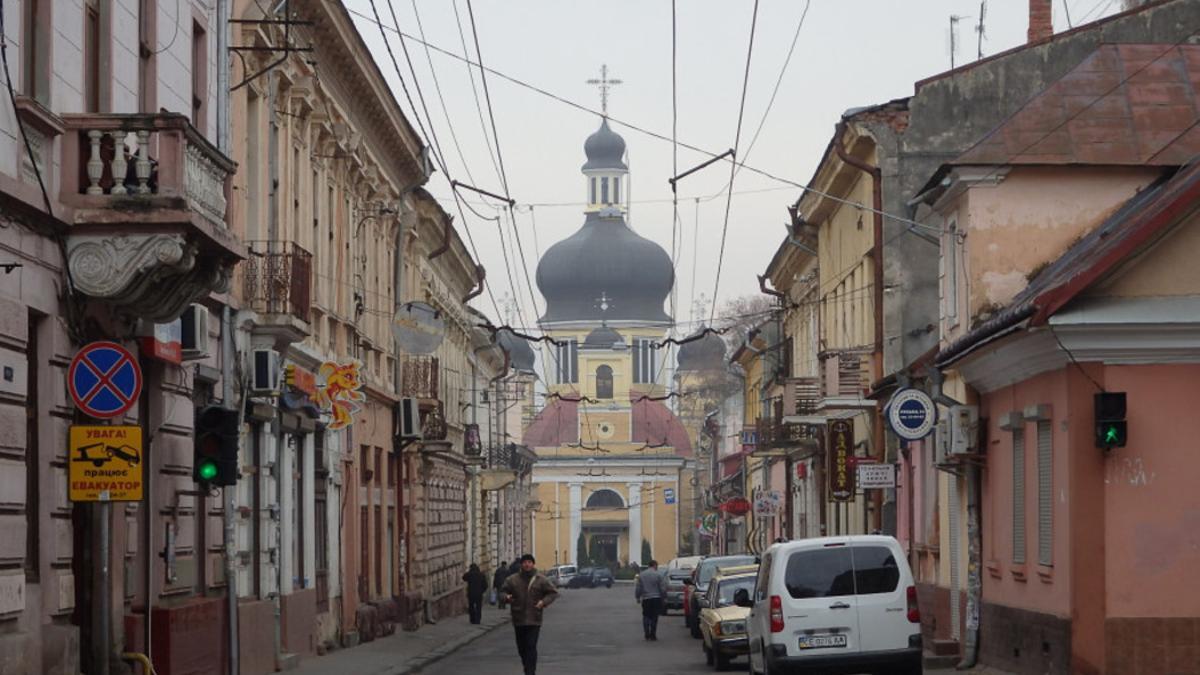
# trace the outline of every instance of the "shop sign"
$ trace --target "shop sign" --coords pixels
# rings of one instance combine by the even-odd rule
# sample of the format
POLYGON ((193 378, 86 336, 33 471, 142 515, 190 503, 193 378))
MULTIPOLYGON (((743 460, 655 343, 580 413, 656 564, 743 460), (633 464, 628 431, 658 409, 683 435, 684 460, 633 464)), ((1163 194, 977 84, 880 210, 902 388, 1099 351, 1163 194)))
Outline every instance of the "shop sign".
POLYGON ((288 386, 297 391, 305 394, 314 400, 317 396, 317 392, 316 375, 310 371, 296 364, 290 364, 286 367, 285 374, 285 382, 288 386))
POLYGON ((735 497, 726 501, 719 506, 720 510, 731 515, 736 516, 744 515, 753 509, 751 503, 746 499, 742 497, 735 497))
POLYGON ((778 515, 782 508, 783 504, 783 496, 781 492, 776 490, 762 491, 754 500, 754 512, 755 516, 760 517, 772 518, 778 515))
POLYGON ((808 466, 806 461, 800 461, 795 463, 794 468, 794 476, 796 481, 803 481, 807 479, 808 475, 808 466))
POLYGON ((896 392, 889 401, 886 416, 890 427, 897 436, 906 441, 920 440, 931 433, 937 421, 937 413, 935 404, 928 394, 918 389, 904 388, 896 392))
POLYGON ((829 466, 829 493, 831 501, 847 501, 852 500, 856 491, 854 465, 852 455, 854 447, 854 429, 852 420, 839 419, 830 422, 828 430, 827 466, 829 466))
POLYGON ((140 338, 142 353, 147 357, 180 366, 182 362, 182 322, 178 320, 163 324, 153 324, 152 334, 140 338))
POLYGON ((393 333, 402 351, 408 354, 424 355, 434 353, 443 341, 446 334, 446 327, 441 313, 431 306, 420 302, 409 302, 398 310, 393 318, 392 327, 393 333))
POLYGON ((886 463, 865 462, 861 460, 857 463, 857 478, 859 486, 862 490, 896 488, 896 473, 894 464, 886 463))
POLYGON ((142 429, 138 426, 90 426, 74 425, 69 428, 69 447, 68 496, 71 501, 139 501, 143 497, 142 429))
POLYGON ((480 456, 482 453, 482 444, 479 424, 466 424, 464 432, 464 451, 467 456, 480 456))
POLYGON ((354 423, 354 415, 362 409, 361 403, 367 399, 361 390, 362 382, 360 375, 361 364, 355 361, 344 364, 328 361, 319 366, 316 401, 322 411, 330 415, 331 421, 326 427, 330 430, 341 430, 354 423))
POLYGON ((676 503, 675 490, 672 488, 664 488, 664 504, 671 505, 676 503))

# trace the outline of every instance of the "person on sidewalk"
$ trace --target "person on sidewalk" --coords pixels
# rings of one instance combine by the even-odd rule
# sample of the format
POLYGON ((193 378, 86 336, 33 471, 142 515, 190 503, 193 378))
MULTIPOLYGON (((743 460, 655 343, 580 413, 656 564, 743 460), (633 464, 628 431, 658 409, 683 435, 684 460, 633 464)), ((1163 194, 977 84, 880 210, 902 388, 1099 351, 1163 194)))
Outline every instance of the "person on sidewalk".
POLYGON ((499 609, 505 609, 505 604, 501 590, 504 583, 508 576, 507 561, 501 561, 494 573, 493 580, 493 590, 496 595, 497 599, 496 603, 499 609))
POLYGON ((520 572, 507 578, 502 587, 502 596, 511 606, 511 612, 518 652, 521 658, 525 675, 536 675, 537 655, 537 645, 543 617, 543 610, 557 598, 557 590, 551 582, 536 571, 534 556, 525 553, 520 560, 520 572))
POLYGON ((481 624, 483 597, 488 588, 488 580, 476 563, 472 563, 462 578, 467 585, 468 604, 470 623, 475 624, 481 624))
POLYGON ((662 612, 668 588, 668 582, 666 576, 658 571, 658 563, 654 560, 650 560, 649 567, 640 571, 635 584, 635 597, 641 604, 643 617, 644 639, 656 641, 658 619, 662 612))

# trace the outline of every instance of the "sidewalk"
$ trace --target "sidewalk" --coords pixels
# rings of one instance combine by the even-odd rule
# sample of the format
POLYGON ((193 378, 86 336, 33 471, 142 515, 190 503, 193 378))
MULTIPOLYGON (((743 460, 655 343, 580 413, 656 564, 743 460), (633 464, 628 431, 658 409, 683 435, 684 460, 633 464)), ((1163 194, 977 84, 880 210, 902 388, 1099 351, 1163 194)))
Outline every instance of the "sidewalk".
POLYGON ((510 613, 485 604, 481 625, 471 625, 466 615, 448 618, 431 625, 425 625, 415 632, 398 631, 393 635, 351 648, 334 651, 322 656, 315 656, 301 661, 299 667, 289 672, 299 675, 327 675, 332 672, 359 675, 406 675, 443 658, 497 628, 510 622, 510 613))

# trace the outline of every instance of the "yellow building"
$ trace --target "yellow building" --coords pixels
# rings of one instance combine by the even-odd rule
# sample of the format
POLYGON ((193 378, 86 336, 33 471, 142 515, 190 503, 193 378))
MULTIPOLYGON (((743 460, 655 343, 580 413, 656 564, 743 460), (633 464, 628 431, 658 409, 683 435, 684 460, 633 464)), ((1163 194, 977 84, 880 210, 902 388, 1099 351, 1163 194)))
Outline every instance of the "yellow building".
POLYGON ((668 360, 672 352, 663 342, 674 321, 662 308, 675 280, 671 260, 660 246, 636 234, 625 221, 628 169, 624 161, 625 141, 604 122, 585 142, 587 205, 584 224, 576 233, 548 249, 538 265, 537 282, 547 306, 539 324, 554 341, 542 354, 548 392, 545 405, 525 431, 524 444, 537 452, 533 499, 541 504, 534 516, 533 550, 542 567, 570 562, 644 563, 643 550, 662 562, 676 556, 686 523, 681 521, 682 488, 687 484, 692 445, 684 427, 666 405, 668 360))

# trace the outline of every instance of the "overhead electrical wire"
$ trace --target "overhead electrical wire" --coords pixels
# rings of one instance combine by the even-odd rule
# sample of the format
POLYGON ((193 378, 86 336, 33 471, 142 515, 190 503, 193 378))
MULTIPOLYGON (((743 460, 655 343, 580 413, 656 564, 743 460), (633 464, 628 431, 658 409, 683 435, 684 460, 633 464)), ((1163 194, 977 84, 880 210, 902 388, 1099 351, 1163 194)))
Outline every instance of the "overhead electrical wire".
POLYGON ((719 293, 732 199, 733 186, 736 175, 738 163, 737 159, 740 142, 754 41, 756 30, 759 0, 755 0, 752 15, 752 20, 743 79, 743 83, 739 106, 739 111, 734 141, 727 196, 714 284, 713 305, 710 315, 710 321, 715 319, 717 301, 719 293))

